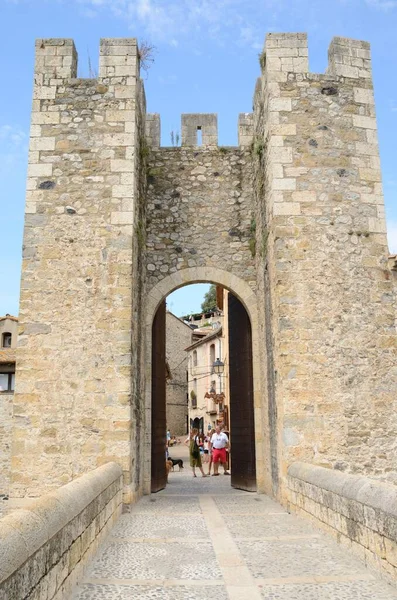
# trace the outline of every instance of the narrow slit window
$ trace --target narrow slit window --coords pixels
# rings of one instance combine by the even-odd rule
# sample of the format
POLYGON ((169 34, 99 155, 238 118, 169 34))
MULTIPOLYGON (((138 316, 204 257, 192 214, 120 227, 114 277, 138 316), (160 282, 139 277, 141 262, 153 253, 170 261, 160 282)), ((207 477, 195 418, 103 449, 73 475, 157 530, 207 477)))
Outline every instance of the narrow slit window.
POLYGON ((4 332, 2 336, 2 347, 5 348, 10 348, 11 346, 12 334, 8 332, 4 332))
POLYGON ((197 146, 202 146, 202 131, 201 126, 198 126, 197 129, 197 146))

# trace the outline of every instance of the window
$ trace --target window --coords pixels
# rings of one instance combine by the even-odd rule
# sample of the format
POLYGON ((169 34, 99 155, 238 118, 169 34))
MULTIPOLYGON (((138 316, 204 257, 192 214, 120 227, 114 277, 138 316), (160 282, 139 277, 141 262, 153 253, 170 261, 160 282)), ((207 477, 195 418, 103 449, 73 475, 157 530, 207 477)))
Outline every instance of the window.
POLYGON ((197 126, 197 146, 201 146, 202 144, 202 130, 201 126, 197 126))
POLYGON ((195 349, 193 352, 193 367, 196 367, 197 365, 197 352, 195 349))
POLYGON ((14 391, 15 383, 15 373, 0 373, 0 392, 12 392, 14 391))
POLYGON ((192 404, 192 409, 197 408, 197 379, 194 379, 193 382, 193 388, 190 393, 191 400, 192 404))
POLYGON ((2 335, 2 347, 5 348, 10 348, 11 346, 12 334, 9 332, 4 332, 2 335))
POLYGON ((212 370, 214 362, 215 362, 215 344, 211 344, 210 349, 210 369, 212 370))

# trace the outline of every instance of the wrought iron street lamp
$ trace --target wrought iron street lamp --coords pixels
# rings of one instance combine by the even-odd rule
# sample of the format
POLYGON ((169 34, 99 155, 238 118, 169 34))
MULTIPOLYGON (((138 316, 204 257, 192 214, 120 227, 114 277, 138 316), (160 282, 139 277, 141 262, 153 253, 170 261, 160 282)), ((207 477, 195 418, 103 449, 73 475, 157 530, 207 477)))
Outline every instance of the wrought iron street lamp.
POLYGON ((224 369, 224 364, 218 357, 215 362, 213 364, 213 372, 218 375, 219 379, 222 373, 223 375, 224 369))

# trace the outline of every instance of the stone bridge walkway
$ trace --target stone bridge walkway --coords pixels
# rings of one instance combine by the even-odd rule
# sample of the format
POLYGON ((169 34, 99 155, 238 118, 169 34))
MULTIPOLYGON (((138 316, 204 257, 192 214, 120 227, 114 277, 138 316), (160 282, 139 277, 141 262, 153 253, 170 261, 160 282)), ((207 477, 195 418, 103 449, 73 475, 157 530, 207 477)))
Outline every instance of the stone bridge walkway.
POLYGON ((331 538, 313 528, 308 522, 287 513, 282 507, 265 496, 230 489, 230 478, 225 476, 193 479, 186 459, 185 470, 172 472, 166 490, 140 500, 129 513, 122 516, 90 566, 82 583, 73 596, 73 600, 273 600, 397 600, 397 591, 366 569, 362 563, 336 544, 331 538))

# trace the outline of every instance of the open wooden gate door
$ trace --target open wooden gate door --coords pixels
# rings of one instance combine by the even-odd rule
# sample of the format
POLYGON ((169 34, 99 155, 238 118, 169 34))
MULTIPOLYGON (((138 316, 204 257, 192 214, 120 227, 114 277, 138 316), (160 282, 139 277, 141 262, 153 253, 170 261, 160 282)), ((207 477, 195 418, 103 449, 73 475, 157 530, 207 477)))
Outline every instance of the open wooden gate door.
POLYGON ((166 305, 164 300, 160 305, 157 311, 153 322, 152 331, 152 397, 151 420, 151 492, 153 493, 165 488, 166 484, 165 454, 166 440, 166 348, 165 341, 166 305))
POLYGON ((256 491, 256 465, 254 415, 252 354, 252 343, 251 326, 248 314, 244 306, 233 294, 229 293, 228 298, 229 346, 230 413, 231 451, 231 486, 248 491, 256 491))

